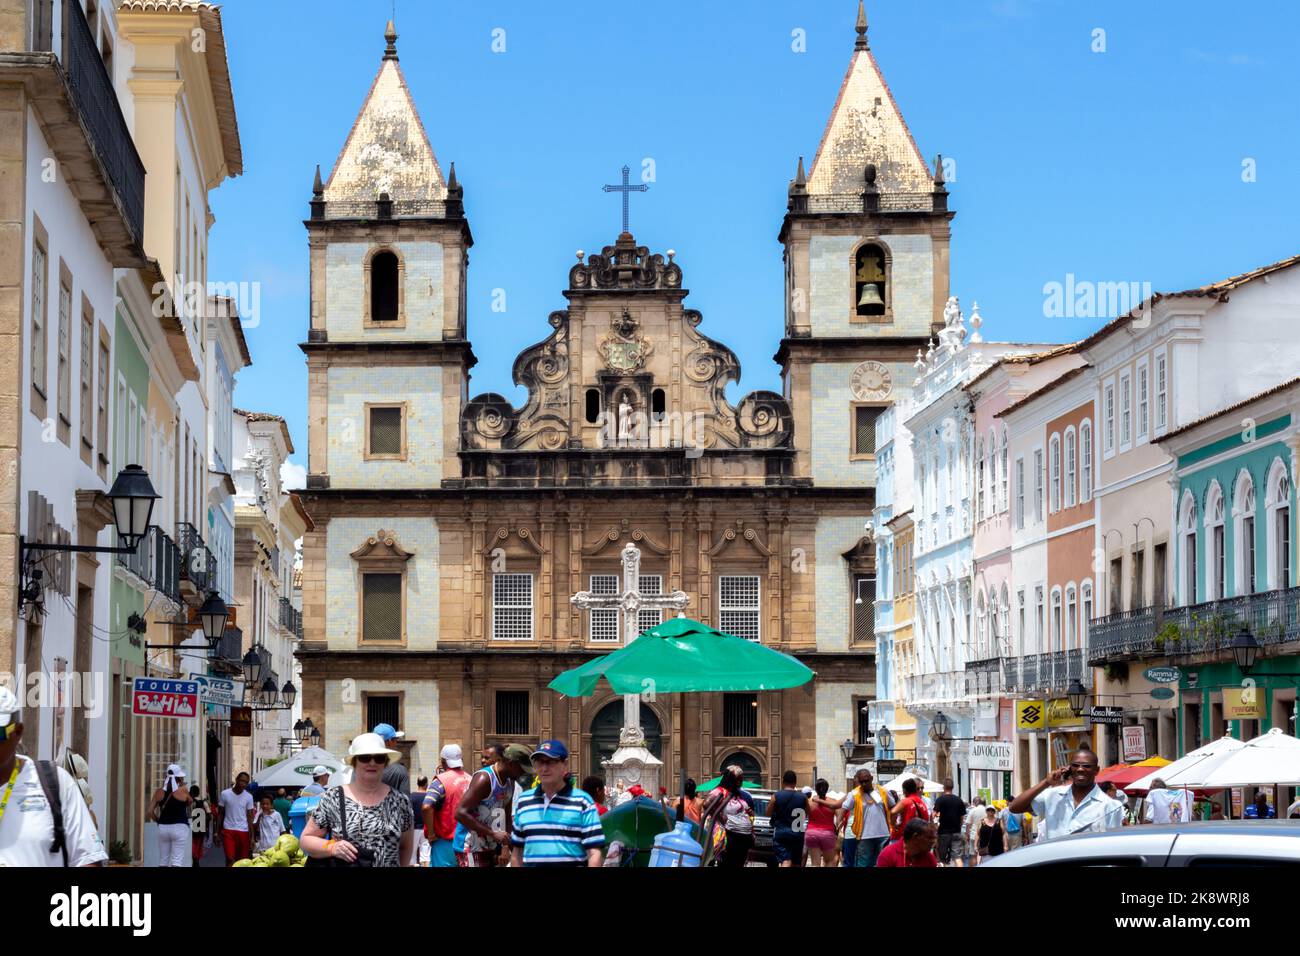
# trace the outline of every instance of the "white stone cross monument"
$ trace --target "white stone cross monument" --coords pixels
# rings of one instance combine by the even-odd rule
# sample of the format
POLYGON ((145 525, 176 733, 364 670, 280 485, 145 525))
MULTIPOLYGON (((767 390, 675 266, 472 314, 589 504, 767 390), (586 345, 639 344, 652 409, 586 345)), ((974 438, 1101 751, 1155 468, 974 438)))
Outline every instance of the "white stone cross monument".
MULTIPOLYGON (((622 629, 625 645, 630 644, 639 634, 638 614, 641 609, 675 610, 680 611, 689 604, 690 597, 680 590, 667 594, 642 594, 639 589, 641 550, 629 542, 620 553, 623 571, 622 594, 597 595, 585 590, 571 597, 571 603, 582 610, 615 609, 622 612, 622 629)), ((611 789, 619 777, 629 784, 640 783, 649 795, 657 796, 659 769, 663 763, 645 748, 645 736, 640 724, 640 694, 626 694, 624 698, 624 717, 618 748, 607 765, 608 776, 606 783, 611 789)))

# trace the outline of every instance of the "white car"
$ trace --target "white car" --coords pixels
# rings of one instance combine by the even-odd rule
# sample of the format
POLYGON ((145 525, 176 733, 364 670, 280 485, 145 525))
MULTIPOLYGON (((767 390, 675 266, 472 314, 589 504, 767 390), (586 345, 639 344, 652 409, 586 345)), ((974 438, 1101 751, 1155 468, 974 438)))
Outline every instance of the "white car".
POLYGON ((980 862, 979 869, 987 867, 1191 867, 1300 865, 1300 820, 1232 820, 1133 826, 1102 833, 1090 833, 1032 844, 980 862))

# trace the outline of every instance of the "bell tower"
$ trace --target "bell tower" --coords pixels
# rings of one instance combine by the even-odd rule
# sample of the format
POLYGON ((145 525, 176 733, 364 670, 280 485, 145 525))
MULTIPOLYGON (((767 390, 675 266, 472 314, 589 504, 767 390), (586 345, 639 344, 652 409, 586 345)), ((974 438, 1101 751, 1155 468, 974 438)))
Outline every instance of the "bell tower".
POLYGON ((776 360, 782 364, 785 394, 795 410, 796 475, 812 478, 815 485, 875 487, 875 418, 906 394, 916 353, 943 324, 943 307, 949 293, 950 210, 941 157, 932 172, 919 150, 869 47, 865 8, 859 3, 854 49, 843 82, 809 171, 800 157, 780 235, 785 261, 785 334, 776 360))

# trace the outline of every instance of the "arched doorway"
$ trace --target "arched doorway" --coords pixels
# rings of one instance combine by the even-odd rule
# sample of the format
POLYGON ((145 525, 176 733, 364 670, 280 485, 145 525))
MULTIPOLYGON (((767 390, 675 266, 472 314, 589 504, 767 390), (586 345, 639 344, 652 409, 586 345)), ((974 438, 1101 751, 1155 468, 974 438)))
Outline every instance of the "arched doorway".
MULTIPOLYGON (((591 723, 591 740, 587 773, 604 777, 602 761, 609 759, 618 747, 620 732, 623 724, 624 706, 620 698, 608 703, 598 711, 591 723)), ((646 748, 657 758, 662 759, 661 723, 654 711, 644 701, 640 706, 640 725, 646 737, 646 748)), ((605 781, 612 786, 613 781, 605 781)))
POLYGON ((718 774, 722 773, 724 768, 733 764, 740 766, 743 771, 743 780, 763 787, 764 783, 761 767, 757 759, 746 751, 737 751, 724 758, 718 765, 718 774))

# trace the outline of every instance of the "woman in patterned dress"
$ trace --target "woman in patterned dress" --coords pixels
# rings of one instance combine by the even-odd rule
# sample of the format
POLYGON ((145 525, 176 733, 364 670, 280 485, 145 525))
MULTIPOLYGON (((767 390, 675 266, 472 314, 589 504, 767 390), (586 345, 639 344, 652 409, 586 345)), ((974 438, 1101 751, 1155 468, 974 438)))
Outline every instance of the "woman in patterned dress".
POLYGON ((354 738, 348 752, 348 760, 354 769, 351 783, 331 789, 324 794, 304 829, 301 840, 302 849, 313 858, 332 858, 347 864, 356 862, 375 867, 410 866, 415 837, 413 808, 409 797, 383 783, 381 777, 388 763, 401 755, 390 749, 377 734, 366 733, 354 738), (346 841, 342 837, 344 830, 340 806, 346 806, 346 841))

